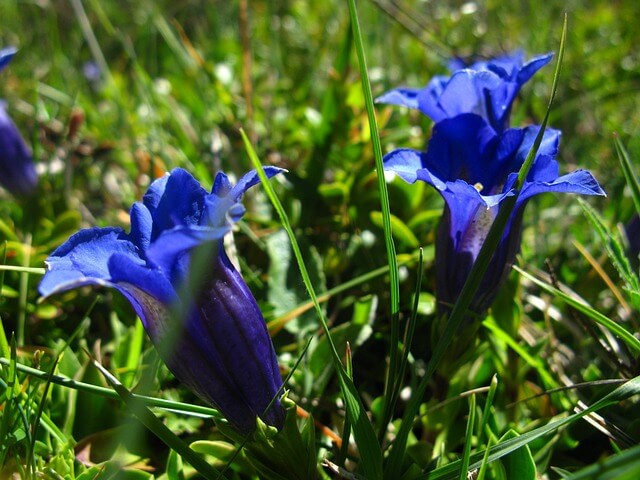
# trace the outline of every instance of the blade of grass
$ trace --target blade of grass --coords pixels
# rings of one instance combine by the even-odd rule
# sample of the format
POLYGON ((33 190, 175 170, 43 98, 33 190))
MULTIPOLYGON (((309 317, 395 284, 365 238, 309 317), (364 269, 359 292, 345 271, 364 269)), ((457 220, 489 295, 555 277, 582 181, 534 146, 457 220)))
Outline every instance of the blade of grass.
MULTIPOLYGON (((146 396, 133 394, 134 398, 138 400, 146 406, 160 408, 177 413, 202 417, 207 418, 222 418, 219 412, 213 408, 146 396)), ((68 377, 57 375, 50 375, 51 383, 84 392, 115 399, 119 398, 118 394, 115 390, 74 380, 68 377)), ((49 377, 49 372, 43 371, 16 362, 15 366, 16 370, 40 379, 45 380, 49 377)), ((8 366, 12 364, 10 358, 1 357, 0 364, 8 366)))
POLYGON ((380 197, 383 228, 389 271, 391 314, 391 331, 389 361, 389 365, 385 382, 385 388, 383 414, 378 432, 378 442, 383 438, 390 420, 394 406, 390 401, 398 396, 392 394, 391 390, 396 387, 396 382, 400 359, 399 341, 400 337, 399 312, 399 283, 398 270, 395 247, 393 239, 389 198, 385 177, 381 146, 368 72, 361 31, 359 23, 355 0, 349 0, 349 8, 355 46, 359 65, 366 110, 368 115, 371 139, 377 175, 380 197))
MULTIPOLYGON (((6 264, 7 254, 7 241, 5 240, 2 245, 2 264, 6 264)), ((2 292, 2 289, 4 285, 4 281, 5 275, 4 270, 0 270, 0 292, 2 292)), ((4 300, 0 298, 0 301, 4 300)), ((3 355, 5 354, 3 351, 3 355)))
POLYGON ((144 424, 147 429, 153 433, 170 448, 178 454, 208 480, 213 480, 226 477, 220 474, 217 470, 207 463, 203 457, 194 451, 184 442, 163 424, 149 409, 136 399, 137 398, 106 369, 96 360, 92 358, 92 363, 101 373, 134 415, 144 424))
POLYGON ((412 308, 412 314, 406 326, 402 349, 399 369, 394 386, 390 393, 392 395, 389 404, 395 408, 404 380, 404 378, 408 364, 409 356, 418 316, 418 309, 422 282, 423 268, 423 249, 419 248, 419 259, 417 269, 417 276, 416 285, 414 291, 414 300, 412 308))
POLYGON ((485 432, 485 428, 487 427, 490 414, 491 414, 491 409, 498 385, 498 380, 497 375, 494 374, 491 380, 489 391, 485 402, 480 423, 477 434, 479 439, 483 438, 485 432))
POLYGON ((494 319, 488 318, 483 321, 483 325, 494 334, 493 335, 504 342, 514 351, 530 366, 535 369, 542 380, 546 388, 556 388, 560 385, 551 375, 547 370, 545 366, 545 362, 540 358, 531 356, 514 338, 498 326, 494 319))
POLYGON ((7 363, 8 369, 6 377, 7 378, 5 400, 3 406, 3 414, 0 420, 0 437, 3 441, 0 444, 3 447, 0 451, 0 465, 4 465, 4 461, 7 451, 4 447, 4 441, 9 433, 11 425, 11 420, 13 416, 13 409, 14 405, 20 405, 13 401, 17 397, 16 393, 17 369, 15 337, 12 335, 10 347, 10 357, 7 363))
MULTIPOLYGON (((16 339, 19 346, 24 346, 25 339, 27 300, 29 280, 29 274, 23 271, 20 275, 19 288, 19 308, 16 333, 16 339)), ((31 251, 31 245, 32 237, 30 233, 25 235, 24 253, 23 251, 22 267, 27 268, 30 263, 31 251)))
POLYGON ((554 74, 550 98, 545 116, 532 146, 518 174, 516 185, 515 195, 506 199, 501 206, 497 216, 482 246, 478 256, 464 285, 457 301, 453 308, 443 333, 426 367, 424 376, 412 396, 404 415, 385 468, 385 474, 389 477, 400 477, 402 464, 409 434, 430 380, 464 318, 466 312, 481 281, 513 211, 521 188, 525 180, 542 141, 557 88, 561 65, 563 60, 567 29, 567 18, 565 14, 558 57, 554 74))
MULTIPOLYGON (((492 462, 543 436, 547 435, 573 423, 587 415, 625 400, 632 396, 640 394, 640 376, 627 382, 602 398, 587 409, 558 420, 553 421, 547 424, 491 447, 487 462, 492 462)), ((456 479, 462 462, 458 460, 428 472, 421 476, 413 478, 415 480, 425 480, 456 479)), ((470 469, 478 468, 481 464, 486 453, 482 451, 472 455, 470 469)))
POLYGON ((604 269, 585 247, 581 243, 575 240, 572 243, 580 253, 589 263, 614 295, 619 303, 626 311, 630 315, 632 315, 632 311, 631 307, 623 296, 619 288, 618 288, 604 269))
MULTIPOLYGON (((349 290, 359 285, 364 284, 377 277, 387 274, 389 270, 389 266, 384 266, 340 284, 317 297, 318 302, 322 303, 327 301, 338 294, 349 290)), ((268 321, 268 328, 271 334, 274 335, 283 328, 286 323, 299 316, 303 313, 315 307, 311 300, 300 304, 287 313, 272 320, 268 321)), ((416 257, 412 256, 398 262, 398 265, 410 265, 414 263, 416 257)))
POLYGON ((640 353, 640 340, 622 326, 605 316, 582 301, 574 298, 535 277, 519 267, 515 266, 513 268, 526 278, 547 292, 553 295, 560 300, 587 316, 595 322, 609 330, 621 339, 636 355, 640 353))
POLYGON ((640 444, 633 447, 618 454, 601 461, 599 461, 572 474, 565 479, 568 480, 634 480, 640 477, 640 444))
POLYGON ((488 459, 491 448, 495 442, 493 435, 488 439, 487 448, 483 457, 480 463, 476 480, 484 480, 487 470, 489 464, 488 459))
MULTIPOLYGON (((7 340, 3 322, 0 315, 0 356, 6 357, 10 357, 11 353, 8 341, 7 340)), ((6 240, 3 244, 3 249, 2 260, 4 264, 6 262, 7 246, 6 240)), ((4 285, 4 271, 0 270, 0 293, 4 285)), ((3 300, 0 298, 0 302, 3 300)))
POLYGON ((617 134, 614 134, 614 143, 627 185, 629 186, 636 210, 637 214, 640 215, 640 180, 634 171, 632 163, 627 151, 622 144, 617 134))
POLYGON ((611 232, 605 225, 600 215, 589 205, 585 201, 578 199, 581 206, 587 218, 600 238, 601 242, 605 249, 610 260, 618 272, 619 275, 625 283, 627 288, 636 292, 640 291, 640 280, 630 263, 624 248, 616 235, 611 232))
MULTIPOLYGON (((344 421, 343 430, 341 438, 341 444, 337 464, 343 467, 347 458, 349 449, 349 440, 351 433, 351 423, 349 417, 347 416, 344 421)), ((351 378, 353 378, 352 358, 349 342, 347 342, 346 349, 346 357, 347 375, 351 378)))
POLYGON ((5 357, 10 357, 10 348, 5 334, 4 327, 2 320, 2 318, 0 315, 0 356, 5 357))
POLYGON ((38 427, 40 425, 41 419, 44 413, 44 409, 47 402, 47 398, 51 383, 50 378, 59 363, 60 358, 60 354, 58 354, 55 359, 52 365, 39 402, 37 406, 37 412, 33 421, 32 432, 32 437, 29 446, 26 459, 28 467, 31 471, 35 471, 36 467, 36 462, 34 454, 38 427))
POLYGON ((353 427, 354 435, 360 451, 361 459, 360 463, 368 479, 376 480, 382 478, 382 454, 374 431, 354 384, 347 374, 342 364, 333 341, 323 312, 318 301, 296 238, 291 226, 287 215, 272 186, 269 182, 264 172, 260 161, 244 131, 240 130, 243 141, 249 157, 259 176, 265 192, 279 216, 283 226, 289 237, 291 244, 303 281, 316 310, 322 328, 325 334, 329 346, 333 364, 337 374, 340 388, 344 398, 346 409, 353 427))
POLYGON ((13 271, 32 274, 44 275, 47 269, 36 267, 28 267, 8 265, 0 265, 0 271, 13 271))
POLYGON ((460 469, 459 480, 466 480, 469 467, 472 442, 475 422, 476 408, 476 397, 474 393, 469 400, 469 414, 465 436, 465 443, 462 456, 460 469))

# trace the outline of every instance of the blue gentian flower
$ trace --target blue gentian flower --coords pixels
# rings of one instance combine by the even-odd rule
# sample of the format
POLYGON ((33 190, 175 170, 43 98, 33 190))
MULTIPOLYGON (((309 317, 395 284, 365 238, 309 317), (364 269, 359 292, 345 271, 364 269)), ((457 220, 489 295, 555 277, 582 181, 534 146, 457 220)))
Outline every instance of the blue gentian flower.
MULTIPOLYGON (((484 117, 471 113, 466 113, 453 118, 440 121, 435 126, 426 152, 404 149, 395 150, 385 156, 384 163, 386 170, 394 172, 409 183, 423 181, 435 187, 445 200, 446 210, 440 224, 436 244, 436 291, 440 310, 445 311, 456 301, 503 201, 516 193, 514 187, 518 172, 531 148, 540 127, 512 128, 498 134, 484 117)), ((579 170, 560 176, 556 157, 560 136, 559 130, 546 129, 543 141, 518 198, 514 211, 470 308, 473 313, 481 316, 493 301, 519 250, 524 206, 531 197, 544 192, 573 193, 604 196, 604 192, 589 171, 579 170)))
POLYGON ((640 215, 636 214, 632 218, 625 226, 624 228, 628 243, 628 249, 627 247, 628 255, 632 268, 638 270, 640 255, 640 215))
MULTIPOLYGON (((16 126, 6 112, 4 102, 0 102, 0 184, 15 195, 26 195, 32 192, 37 186, 37 176, 31 153, 16 126)), ((17 50, 11 46, 0 50, 0 72, 10 63, 17 50)))
POLYGON ((458 69, 450 76, 436 76, 423 89, 407 88, 400 88, 392 90, 377 98, 376 102, 404 106, 419 110, 436 122, 465 113, 475 113, 485 118, 498 133, 509 127, 509 117, 512 104, 522 86, 541 68, 551 60, 552 54, 539 56, 525 63, 522 51, 488 60, 474 63, 467 66, 461 61, 454 61, 451 66, 458 69))
MULTIPOLYGON (((174 349, 158 348, 175 377, 207 402, 216 407, 240 433, 250 433, 258 416, 267 424, 282 428, 285 413, 277 400, 265 415, 265 410, 282 385, 275 352, 260 309, 246 284, 225 253, 223 238, 245 211, 240 200, 246 190, 260 181, 255 170, 247 174, 233 187, 224 173, 218 173, 210 194, 185 170, 176 169, 151 184, 143 199, 131 208, 131 230, 128 234, 120 228, 91 228, 75 233, 46 260, 47 271, 39 286, 40 293, 45 296, 88 285, 111 287, 123 294, 134 308, 154 344, 161 347, 169 340, 174 349), (215 255, 201 285, 186 298, 183 292, 190 284, 191 261, 203 246, 215 247, 215 255), (176 319, 175 311, 184 312, 180 320, 176 319)), ((282 170, 267 166, 264 170, 269 178, 282 170)))

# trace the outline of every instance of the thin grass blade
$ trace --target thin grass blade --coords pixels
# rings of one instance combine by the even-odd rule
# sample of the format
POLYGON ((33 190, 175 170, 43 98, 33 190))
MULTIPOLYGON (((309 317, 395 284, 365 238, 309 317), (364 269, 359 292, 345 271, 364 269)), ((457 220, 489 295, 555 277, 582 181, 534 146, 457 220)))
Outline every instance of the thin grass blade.
POLYGON ((95 359, 92 359, 92 363, 101 373, 134 415, 153 433, 170 448, 180 455, 183 459, 189 463, 204 477, 208 480, 225 479, 227 478, 206 462, 203 457, 194 451, 185 443, 162 423, 148 408, 136 400, 135 396, 95 359))
POLYGON ((629 186, 636 210, 637 214, 640 215, 640 180, 634 171, 632 162, 627 151, 623 145, 620 139, 617 135, 614 135, 614 143, 627 185, 629 186))
POLYGON ((572 297, 550 285, 542 281, 518 267, 514 266, 513 268, 526 278, 548 293, 550 293, 563 302, 589 317, 593 321, 606 328, 621 339, 636 355, 640 353, 640 340, 620 325, 599 312, 589 305, 572 297))
POLYGON ((395 247, 393 239, 392 226, 388 192, 384 173, 384 169, 380 139, 369 78, 361 31, 359 23, 355 0, 348 0, 355 47, 359 64, 366 109, 368 115, 372 146, 376 168, 381 205, 382 222, 389 269, 391 321, 391 336, 390 341, 389 364, 385 386, 384 403, 382 420, 379 426, 378 439, 381 440, 384 435, 394 407, 391 401, 396 396, 391 391, 395 386, 401 357, 399 344, 400 338, 399 309, 399 278, 395 247))
POLYGON ((473 441, 473 435, 475 423, 476 409, 476 397, 474 393, 469 400, 469 414, 466 428, 464 450, 463 448, 463 453, 459 475, 459 480, 466 480, 468 477, 468 472, 470 460, 471 449, 473 441))
MULTIPOLYGON (((535 429, 491 447, 487 462, 492 462, 543 436, 547 435, 573 423, 585 416, 604 408, 618 403, 640 393, 640 376, 625 383, 584 410, 561 419, 553 421, 546 425, 535 429)), ((462 461, 458 460, 449 464, 426 473, 415 480, 422 480, 456 479, 462 461)), ((482 451, 472 455, 470 469, 478 468, 482 462, 486 452, 482 451)))
POLYGON ((261 163, 244 131, 240 130, 249 157, 259 176, 264 189, 273 206, 280 218, 283 226, 289 237, 291 244, 303 281, 316 310, 322 328, 326 336, 330 349, 333 364, 336 371, 348 414, 353 428, 354 436, 360 452, 361 458, 360 464, 367 478, 374 480, 382 478, 382 453, 374 431, 356 388, 342 364, 329 330, 328 326, 311 281, 295 235, 282 205, 263 171, 261 163))

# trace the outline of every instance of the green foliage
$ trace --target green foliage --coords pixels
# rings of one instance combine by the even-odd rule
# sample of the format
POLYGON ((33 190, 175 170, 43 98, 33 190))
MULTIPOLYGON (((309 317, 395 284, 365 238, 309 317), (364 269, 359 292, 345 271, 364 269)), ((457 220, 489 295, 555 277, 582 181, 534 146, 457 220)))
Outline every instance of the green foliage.
POLYGON ((187 480, 205 477, 247 478, 466 478, 470 473, 482 478, 637 478, 640 472, 638 383, 640 284, 637 260, 621 227, 640 212, 637 160, 640 156, 640 58, 637 51, 638 2, 475 2, 267 2, 132 2, 24 2, 0 1, 0 46, 16 45, 20 51, 0 77, 0 97, 32 150, 41 173, 38 193, 25 201, 0 191, 0 478, 87 480, 97 478, 187 480), (290 398, 308 414, 289 408, 285 430, 277 434, 262 425, 254 442, 228 434, 219 414, 177 383, 158 358, 128 302, 110 291, 82 289, 40 303, 36 289, 47 255, 81 227, 116 225, 128 229, 128 209, 154 179, 173 167, 184 166, 207 185, 219 168, 239 176, 258 159, 288 169, 288 173, 246 196, 247 216, 235 238, 243 273, 267 318, 290 398), (471 326, 456 320, 441 334, 435 317, 433 247, 443 202, 433 190, 380 175, 382 153, 401 145, 422 149, 429 138, 432 122, 414 112, 373 105, 374 96, 399 85, 418 87, 445 70, 449 56, 491 55, 520 48, 530 55, 558 49, 563 11, 570 14, 561 76, 544 69, 525 87, 513 111, 513 125, 541 122, 553 81, 558 87, 548 126, 562 130, 561 165, 592 170, 607 192, 607 199, 586 202, 549 196, 533 200, 525 216, 520 261, 486 318, 471 326), (98 77, 84 76, 87 61, 100 67, 98 77), (248 33, 237 21, 248 7, 248 33), (86 352, 111 374, 108 382, 86 352))

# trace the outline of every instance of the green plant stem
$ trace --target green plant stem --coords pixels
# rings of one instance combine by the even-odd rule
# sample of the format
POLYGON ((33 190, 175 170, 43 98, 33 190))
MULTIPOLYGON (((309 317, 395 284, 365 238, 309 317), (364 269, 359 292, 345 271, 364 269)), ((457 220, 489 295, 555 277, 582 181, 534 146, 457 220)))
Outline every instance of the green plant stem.
MULTIPOLYGON (((219 412, 212 408, 146 396, 132 394, 135 398, 139 400, 147 406, 160 408, 178 413, 203 417, 222 418, 219 412)), ((50 382, 64 387, 105 397, 116 399, 120 397, 115 390, 74 380, 68 377, 57 375, 50 375, 50 382)), ((49 372, 42 371, 16 362, 15 366, 16 370, 45 381, 49 380, 49 372)), ((10 359, 2 357, 0 360, 0 364, 10 366, 10 359)))

